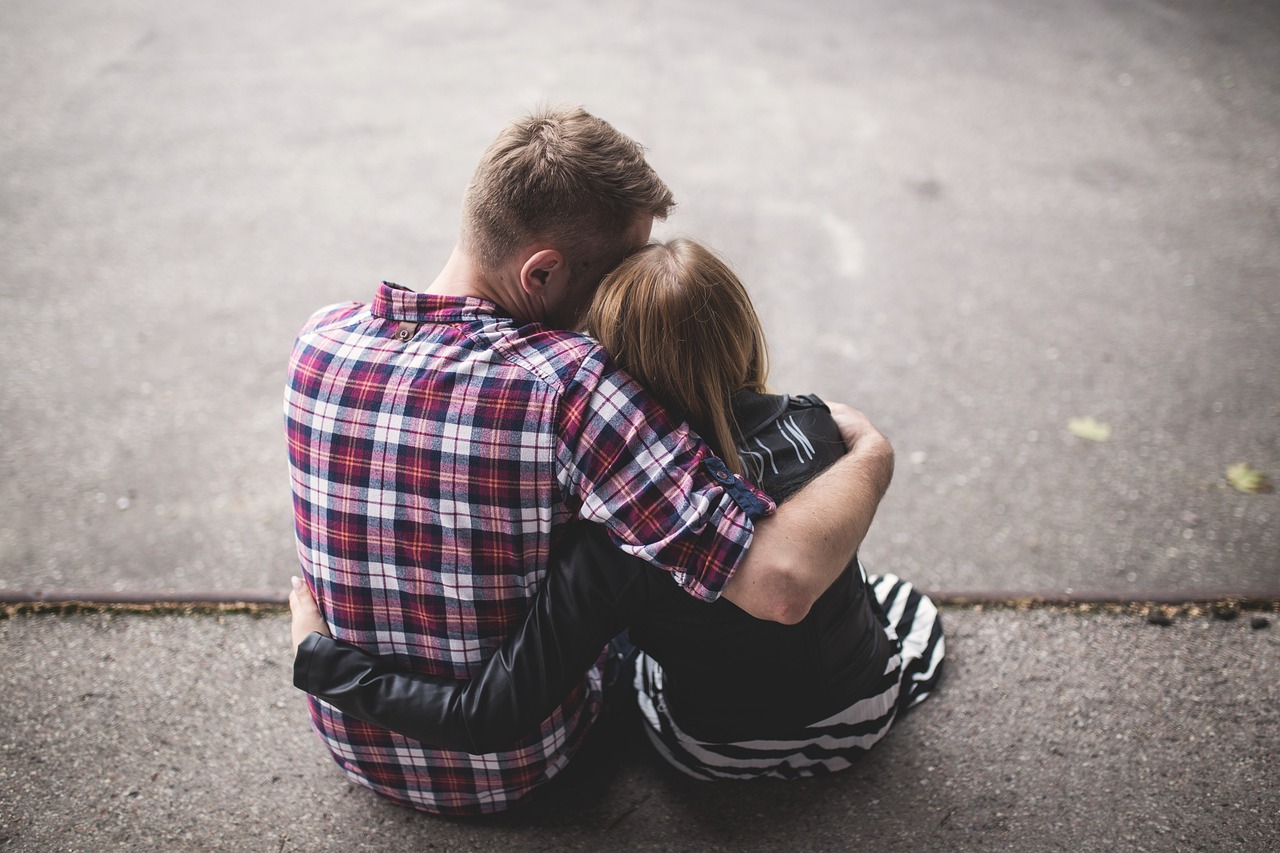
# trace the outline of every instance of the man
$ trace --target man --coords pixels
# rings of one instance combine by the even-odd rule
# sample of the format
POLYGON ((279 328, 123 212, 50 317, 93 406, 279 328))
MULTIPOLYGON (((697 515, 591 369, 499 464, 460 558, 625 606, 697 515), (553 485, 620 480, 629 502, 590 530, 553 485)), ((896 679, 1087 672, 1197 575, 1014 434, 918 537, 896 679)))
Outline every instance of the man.
MULTIPOLYGON (((775 513, 772 501, 731 474, 684 425, 674 423, 593 341, 571 331, 603 275, 649 238, 652 220, 666 217, 673 200, 636 143, 582 110, 552 110, 516 121, 487 150, 465 194, 460 239, 445 267, 423 294, 383 283, 372 303, 332 306, 313 315, 294 346, 285 406, 300 562, 335 637, 396 658, 415 671, 457 678, 471 677, 521 619, 540 581, 557 527, 576 518, 602 523, 617 547, 665 568, 689 594, 710 601, 722 594, 753 616, 797 622, 853 556, 891 472, 892 454, 883 438, 852 410, 840 409, 849 455, 775 513)), ((311 700, 312 724, 349 778, 396 802, 438 813, 464 815, 506 810, 556 775, 577 749, 599 709, 600 675, 593 669, 539 729, 507 752, 480 755, 434 750, 311 700)))

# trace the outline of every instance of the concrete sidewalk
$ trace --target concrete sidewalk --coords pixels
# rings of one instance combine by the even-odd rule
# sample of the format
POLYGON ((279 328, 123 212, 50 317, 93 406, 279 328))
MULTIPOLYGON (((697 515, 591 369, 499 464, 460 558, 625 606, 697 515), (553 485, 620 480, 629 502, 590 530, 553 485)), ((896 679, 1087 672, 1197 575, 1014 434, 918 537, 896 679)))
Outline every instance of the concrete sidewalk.
POLYGON ((149 850, 666 849, 1267 850, 1280 843, 1280 624, 1255 629, 1253 612, 1229 621, 1181 613, 1165 628, 1130 613, 950 608, 944 614, 950 646, 943 689, 908 717, 855 768, 839 776, 793 783, 705 784, 674 775, 633 733, 604 730, 558 786, 528 811, 479 822, 444 820, 393 806, 348 783, 309 730, 302 694, 291 687, 286 618, 277 612, 258 615, 20 615, 0 621, 0 645, 6 650, 0 722, 0 851, 149 850))

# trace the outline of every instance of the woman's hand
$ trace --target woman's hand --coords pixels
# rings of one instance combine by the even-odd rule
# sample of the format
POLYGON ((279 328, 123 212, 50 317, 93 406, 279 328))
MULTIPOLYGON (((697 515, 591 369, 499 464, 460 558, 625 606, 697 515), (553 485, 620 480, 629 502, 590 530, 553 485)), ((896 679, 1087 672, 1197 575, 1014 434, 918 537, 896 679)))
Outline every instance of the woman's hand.
POLYGON ((332 637, 331 633, 310 591, 299 577, 291 577, 292 589, 288 597, 292 619, 291 629, 292 641, 292 648, 295 658, 300 644, 311 632, 317 632, 327 637, 332 637))

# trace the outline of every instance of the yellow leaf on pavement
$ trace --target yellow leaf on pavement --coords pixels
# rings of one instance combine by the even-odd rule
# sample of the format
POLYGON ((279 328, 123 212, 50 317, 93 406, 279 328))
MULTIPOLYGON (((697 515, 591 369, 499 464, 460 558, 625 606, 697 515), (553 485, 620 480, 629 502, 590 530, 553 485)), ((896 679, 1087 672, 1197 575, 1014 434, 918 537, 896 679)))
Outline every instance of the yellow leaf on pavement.
POLYGON ((1112 429, 1109 424, 1098 421, 1091 416, 1070 418, 1067 425, 1068 430, 1078 438, 1096 442, 1104 442, 1109 439, 1112 429))
POLYGON ((1241 492, 1251 494, 1263 492, 1268 492, 1272 490, 1271 484, 1265 475, 1251 468, 1247 463, 1241 462, 1228 467, 1226 471, 1226 477, 1231 486, 1241 492))

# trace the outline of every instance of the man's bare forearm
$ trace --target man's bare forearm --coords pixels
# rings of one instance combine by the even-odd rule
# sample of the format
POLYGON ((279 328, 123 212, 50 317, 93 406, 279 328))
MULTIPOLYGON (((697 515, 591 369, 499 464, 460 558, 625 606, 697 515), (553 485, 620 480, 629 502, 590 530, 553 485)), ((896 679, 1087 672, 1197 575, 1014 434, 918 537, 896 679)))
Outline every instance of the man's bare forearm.
POLYGON ((837 417, 850 452, 784 504, 771 516, 757 521, 752 545, 722 594, 730 601, 757 618, 792 624, 802 620, 814 603, 847 566, 867 534, 879 504, 892 479, 894 457, 891 445, 860 413, 853 412, 859 419, 837 417))

